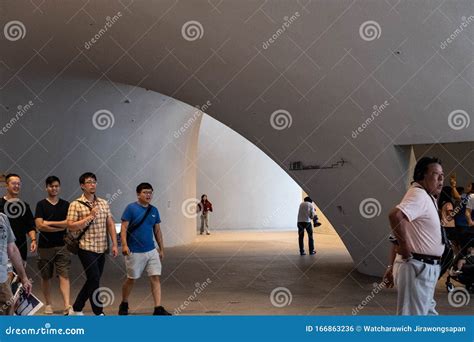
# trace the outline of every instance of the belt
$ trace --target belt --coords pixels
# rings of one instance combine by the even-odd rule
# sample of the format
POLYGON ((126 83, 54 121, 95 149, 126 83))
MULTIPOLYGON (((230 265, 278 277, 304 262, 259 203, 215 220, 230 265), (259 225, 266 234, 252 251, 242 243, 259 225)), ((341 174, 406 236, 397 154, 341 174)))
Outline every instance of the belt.
POLYGON ((414 259, 428 264, 435 265, 439 265, 441 261, 441 257, 439 257, 427 255, 415 253, 412 253, 413 260, 414 259))

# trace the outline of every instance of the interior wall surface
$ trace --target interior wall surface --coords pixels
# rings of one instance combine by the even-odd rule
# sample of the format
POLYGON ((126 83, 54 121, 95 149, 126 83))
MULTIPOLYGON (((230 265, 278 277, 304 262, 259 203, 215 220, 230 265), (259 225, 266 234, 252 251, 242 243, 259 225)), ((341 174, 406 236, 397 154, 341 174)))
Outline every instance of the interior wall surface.
MULTIPOLYGON (((196 109, 178 101, 145 89, 103 81, 73 78, 56 80, 38 99, 33 99, 23 92, 23 84, 15 81, 2 96, 1 122, 4 128, 0 138, 0 162, 2 173, 14 172, 22 176, 22 197, 34 210, 37 201, 45 197, 45 178, 50 175, 56 175, 61 179, 62 191, 61 196, 70 201, 80 196, 79 176, 85 172, 94 172, 98 178, 97 195, 108 200, 115 222, 120 223, 121 216, 127 204, 136 201, 136 186, 142 182, 150 182, 154 189, 153 204, 160 210, 161 224, 166 246, 180 245, 192 242, 195 237, 195 217, 187 213, 186 200, 196 196, 196 170, 194 161, 196 157, 199 119, 188 125, 189 119, 195 116, 196 109)), ((33 88, 41 88, 49 82, 46 77, 26 80, 33 88)))
POLYGON ((249 229, 285 229, 296 230, 297 215, 299 206, 301 202, 301 187, 277 164, 257 147, 239 134, 206 114, 202 120, 199 135, 197 173, 197 192, 199 201, 202 194, 206 194, 213 205, 214 212, 210 216, 210 228, 224 230, 249 229))

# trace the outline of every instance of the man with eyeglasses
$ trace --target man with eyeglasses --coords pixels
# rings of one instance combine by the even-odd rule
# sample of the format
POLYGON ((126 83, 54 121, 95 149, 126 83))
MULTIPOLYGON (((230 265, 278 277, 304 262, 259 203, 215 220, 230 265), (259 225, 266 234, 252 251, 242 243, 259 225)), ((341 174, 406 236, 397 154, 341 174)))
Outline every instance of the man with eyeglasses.
POLYGON ((148 183, 142 183, 137 186, 136 190, 138 201, 128 205, 125 210, 122 216, 121 236, 122 246, 122 253, 125 257, 125 262, 127 273, 127 277, 122 286, 122 301, 119 308, 119 315, 128 315, 128 299, 134 284, 135 280, 140 278, 144 270, 146 270, 151 284, 152 293, 154 300, 154 310, 153 315, 171 315, 161 304, 161 288, 160 279, 162 266, 161 261, 164 255, 164 250, 163 239, 160 227, 161 220, 158 210, 155 206, 151 205, 151 201, 153 197, 153 187, 148 183), (155 247, 154 237, 159 247, 155 247))
POLYGON ((83 195, 70 204, 67 217, 67 225, 69 230, 80 232, 87 229, 79 242, 79 250, 78 255, 85 272, 87 279, 79 293, 73 306, 73 311, 70 315, 83 315, 82 311, 87 301, 89 299, 94 315, 104 315, 103 308, 99 293, 100 281, 103 271, 105 263, 105 257, 108 246, 107 233, 112 241, 112 254, 115 258, 118 254, 117 240, 114 221, 107 201, 96 196, 97 177, 92 172, 87 172, 80 176, 79 181, 83 195))
POLYGON ((24 265, 26 266, 28 251, 27 235, 31 239, 30 248, 30 252, 34 253, 37 248, 35 223, 32 212, 28 203, 20 199, 21 185, 21 176, 11 173, 6 175, 5 179, 6 185, 6 195, 0 199, 0 212, 5 214, 8 218, 16 239, 15 242, 20 252, 24 265))

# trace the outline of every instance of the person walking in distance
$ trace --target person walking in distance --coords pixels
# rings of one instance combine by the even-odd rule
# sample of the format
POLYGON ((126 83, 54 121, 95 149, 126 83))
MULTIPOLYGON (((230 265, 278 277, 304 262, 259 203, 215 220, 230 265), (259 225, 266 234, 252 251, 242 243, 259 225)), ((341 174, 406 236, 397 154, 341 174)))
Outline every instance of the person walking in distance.
POLYGON ((201 196, 201 200, 198 204, 197 207, 197 213, 201 212, 201 217, 200 215, 201 221, 200 234, 202 235, 205 230, 206 234, 206 235, 210 235, 209 224, 209 213, 214 211, 211 202, 208 201, 206 193, 201 196))
POLYGON ((309 197, 305 197, 303 202, 299 206, 297 226, 298 228, 298 239, 299 245, 300 255, 306 255, 304 248, 304 233, 306 230, 308 237, 308 244, 310 256, 316 254, 314 247, 313 230, 312 221, 315 216, 315 212, 312 199, 309 197))

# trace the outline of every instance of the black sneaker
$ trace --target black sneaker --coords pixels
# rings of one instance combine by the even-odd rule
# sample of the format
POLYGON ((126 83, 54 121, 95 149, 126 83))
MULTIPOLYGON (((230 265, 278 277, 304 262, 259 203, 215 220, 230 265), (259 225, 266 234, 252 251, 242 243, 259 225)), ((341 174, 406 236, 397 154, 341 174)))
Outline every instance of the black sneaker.
POLYGON ((315 252, 314 250, 310 252, 310 255, 312 255, 316 254, 316 250, 315 252))
POLYGON ((121 302, 119 306, 119 310, 118 315, 128 315, 128 302, 121 302))
POLYGON ((302 256, 306 255, 307 254, 303 251, 301 251, 300 254, 302 256))
POLYGON ((171 316, 172 314, 166 311, 163 306, 157 306, 159 307, 155 307, 153 314, 154 315, 163 315, 167 316, 167 315, 171 316))

